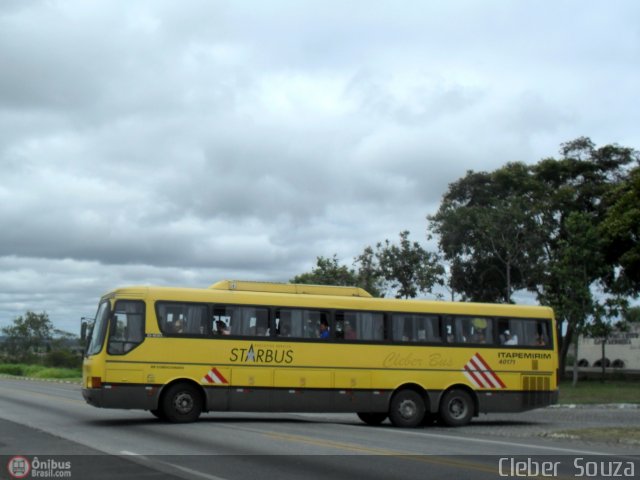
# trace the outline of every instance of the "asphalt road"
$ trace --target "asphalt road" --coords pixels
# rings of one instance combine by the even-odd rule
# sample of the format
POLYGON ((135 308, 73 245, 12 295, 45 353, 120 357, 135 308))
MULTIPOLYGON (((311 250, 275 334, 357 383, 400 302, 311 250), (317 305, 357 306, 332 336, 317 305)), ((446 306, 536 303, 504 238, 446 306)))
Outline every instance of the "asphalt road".
POLYGON ((397 429, 388 424, 373 428, 362 424, 354 414, 289 414, 215 413, 203 415, 198 423, 174 425, 161 422, 147 412, 97 409, 84 403, 78 385, 0 378, 0 478, 10 478, 5 467, 16 455, 22 456, 36 466, 51 466, 46 459, 71 462, 71 478, 142 478, 265 479, 365 478, 369 479, 418 478, 474 479, 516 477, 517 468, 527 462, 528 473, 544 476, 544 466, 557 476, 577 478, 592 471, 605 478, 609 468, 624 467, 635 476, 640 472, 638 446, 586 442, 548 436, 561 430, 600 426, 640 426, 640 409, 590 408, 548 408, 520 414, 498 414, 481 416, 464 428, 432 426, 416 429, 397 429))

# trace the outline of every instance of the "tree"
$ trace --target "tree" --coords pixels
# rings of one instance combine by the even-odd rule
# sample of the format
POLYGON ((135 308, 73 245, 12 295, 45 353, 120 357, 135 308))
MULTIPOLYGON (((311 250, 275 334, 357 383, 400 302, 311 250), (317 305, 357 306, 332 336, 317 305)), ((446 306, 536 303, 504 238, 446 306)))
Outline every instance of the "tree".
POLYGON ((357 276, 354 270, 350 269, 343 265, 339 265, 339 261, 336 253, 330 259, 322 256, 317 257, 316 261, 316 265, 311 272, 304 273, 296 276, 289 281, 292 283, 312 284, 321 285, 358 286, 358 281, 357 276))
POLYGON ((607 282, 611 290, 622 292, 637 296, 640 292, 640 167, 636 167, 629 174, 617 187, 612 189, 607 198, 609 205, 604 219, 600 227, 600 233, 604 241, 604 248, 607 259, 611 265, 620 267, 612 270, 607 282))
POLYGON ((439 257, 434 253, 426 251, 418 242, 409 241, 410 232, 402 231, 399 244, 393 244, 389 239, 378 243, 375 250, 368 245, 355 259, 353 263, 357 270, 340 264, 336 254, 332 258, 317 257, 316 266, 309 272, 298 275, 291 279, 291 283, 300 283, 326 285, 355 286, 365 289, 374 297, 382 297, 387 289, 396 291, 396 298, 413 298, 420 292, 432 292, 434 286, 443 284, 444 269, 439 261, 439 257))
POLYGON ((362 253, 354 259, 354 265, 358 266, 357 275, 357 285, 364 289, 375 297, 383 297, 385 289, 383 275, 380 268, 378 259, 372 247, 367 246, 362 253))
POLYGON ((624 315, 625 322, 630 323, 628 324, 636 323, 640 323, 640 306, 633 306, 635 307, 630 307, 625 310, 624 315))
POLYGON ((5 349, 11 359, 19 362, 29 360, 33 354, 44 353, 49 346, 54 330, 54 328, 46 312, 37 314, 28 310, 24 316, 20 316, 14 319, 13 325, 2 328, 2 332, 7 338, 5 342, 5 349))
POLYGON ((449 262, 451 273, 450 285, 451 289, 474 301, 494 301, 511 302, 512 291, 525 287, 524 272, 531 271, 541 255, 540 231, 537 219, 534 184, 527 166, 520 163, 511 163, 491 173, 468 171, 465 177, 450 185, 438 212, 428 218, 432 230, 440 236, 439 244, 445 258, 449 262))
POLYGON ((418 242, 411 242, 408 238, 411 232, 403 230, 400 234, 400 241, 397 245, 392 243, 387 239, 382 243, 378 243, 375 255, 377 259, 382 277, 396 293, 396 298, 415 298, 419 292, 432 292, 434 285, 443 284, 444 269, 440 263, 438 256, 434 253, 426 251, 418 242))
MULTIPOLYGON (((561 159, 548 158, 529 166, 518 163, 509 164, 492 172, 468 172, 465 177, 451 184, 436 215, 429 217, 432 230, 438 234, 441 249, 451 268, 451 286, 466 298, 484 301, 510 301, 513 290, 526 289, 536 293, 539 301, 554 308, 558 319, 558 335, 561 352, 561 367, 563 372, 569 344, 596 307, 590 294, 594 285, 612 277, 611 265, 603 254, 602 232, 599 227, 606 217, 612 193, 628 175, 628 165, 638 159, 638 153, 632 149, 609 144, 598 149, 588 137, 581 137, 561 145, 561 159), (590 245, 585 236, 595 241, 590 245)), ((630 257, 625 257, 626 265, 634 266, 635 244, 627 242, 630 257)), ((630 194, 633 206, 635 189, 628 185, 624 191, 630 194)), ((620 212, 626 212, 630 205, 622 202, 620 212)), ((620 240, 619 236, 611 239, 611 245, 620 240)), ((622 270, 628 279, 630 272, 622 270)))
POLYGON ((543 232, 543 255, 528 279, 528 289, 537 293, 539 302, 554 308, 558 320, 561 372, 564 373, 566 357, 570 343, 576 338, 589 316, 594 317, 598 304, 587 300, 592 299, 591 290, 596 283, 606 284, 606 279, 610 277, 611 266, 603 254, 603 245, 599 231, 606 214, 611 191, 617 187, 627 173, 627 166, 638 157, 636 150, 615 145, 607 145, 597 148, 589 138, 581 137, 561 145, 561 159, 545 159, 530 168, 539 194, 538 222, 543 232), (591 241, 581 238, 582 234, 591 237, 591 241), (567 285, 569 281, 573 285, 570 293, 567 285))
MULTIPOLYGON (((566 221, 566 238, 559 240, 553 262, 549 263, 549 271, 545 278, 554 283, 544 287, 540 299, 549 305, 553 305, 557 318, 566 321, 570 327, 560 345, 560 356, 562 367, 572 341, 575 349, 574 356, 577 360, 578 336, 588 332, 587 320, 594 316, 601 320, 604 311, 598 308, 599 304, 594 298, 592 291, 592 284, 606 273, 606 266, 602 258, 599 235, 590 216, 582 212, 571 212, 566 221)), ((576 384, 578 377, 577 362, 574 362, 573 373, 573 383, 576 384)), ((560 328, 557 335, 562 339, 560 328)))
POLYGON ((619 318, 621 313, 627 308, 626 301, 618 299, 601 302, 596 307, 593 322, 588 325, 584 328, 584 332, 589 336, 600 341, 601 347, 601 382, 605 382, 605 376, 607 364, 606 357, 606 345, 610 337, 616 330, 620 331, 624 331, 628 330, 628 322, 623 319, 619 321, 614 325, 611 321, 612 318, 619 318))

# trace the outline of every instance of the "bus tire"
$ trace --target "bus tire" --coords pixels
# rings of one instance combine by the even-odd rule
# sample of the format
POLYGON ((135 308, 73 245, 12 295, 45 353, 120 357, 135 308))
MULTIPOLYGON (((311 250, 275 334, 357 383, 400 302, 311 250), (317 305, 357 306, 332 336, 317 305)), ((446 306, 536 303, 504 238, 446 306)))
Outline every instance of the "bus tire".
POLYGON ((187 383, 179 383, 170 386, 162 397, 162 405, 161 409, 163 417, 167 420, 173 423, 187 423, 196 421, 202 412, 203 401, 200 391, 194 386, 187 383))
POLYGON ((398 392, 392 397, 390 406, 389 415, 392 424, 397 427, 408 428, 415 428, 421 424, 425 415, 426 409, 425 403, 423 397, 415 391, 406 389, 398 392))
POLYGON ((388 414, 384 412, 358 412, 357 415, 362 421, 368 425, 376 426, 379 425, 387 419, 388 414))
POLYGON ((459 389, 455 389, 447 392, 443 397, 440 403, 439 414, 442 421, 449 426, 460 426, 467 425, 471 420, 474 414, 474 403, 470 394, 463 390, 459 389))

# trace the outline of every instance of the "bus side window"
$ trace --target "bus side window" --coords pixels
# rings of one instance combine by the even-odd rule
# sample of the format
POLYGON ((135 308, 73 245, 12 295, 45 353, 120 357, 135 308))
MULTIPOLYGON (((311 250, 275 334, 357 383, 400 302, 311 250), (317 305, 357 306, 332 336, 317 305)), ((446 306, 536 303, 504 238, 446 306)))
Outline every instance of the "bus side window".
POLYGON ((341 338, 349 340, 382 341, 384 338, 384 314, 377 312, 355 311, 341 311, 335 313, 336 329, 336 338, 341 338))
POLYGON ((453 317, 446 316, 443 320, 444 326, 444 330, 443 334, 447 344, 454 344, 455 342, 454 326, 453 317))
POLYGON ((240 307, 236 309, 239 310, 240 314, 237 319, 231 319, 231 332, 233 335, 252 336, 270 336, 270 331, 268 322, 269 318, 269 314, 268 309, 264 308, 248 307, 240 307))
POLYGON ((237 308, 224 306, 214 306, 213 310, 212 327, 212 332, 214 336, 227 335, 234 333, 233 327, 236 323, 235 320, 237 308))
POLYGON ((494 344, 493 335, 493 319, 484 317, 475 317, 471 319, 471 342, 478 344, 494 344))
POLYGON ((290 337, 292 334, 292 325, 291 312, 287 310, 276 310, 275 313, 274 323, 276 330, 276 335, 280 337, 290 337))
POLYGON ((549 322, 542 320, 536 321, 535 337, 532 344, 535 346, 539 346, 541 347, 550 345, 549 322))
POLYGON ((441 343, 441 338, 439 320, 438 316, 422 315, 398 314, 391 315, 393 341, 412 342, 422 342, 441 343))
POLYGON ((499 327, 499 334, 500 344, 504 346, 515 346, 520 344, 519 339, 525 338, 526 323, 531 323, 521 319, 502 319, 498 321, 499 327))
POLYGON ((108 353, 113 354, 124 354, 130 351, 144 341, 144 302, 139 301, 119 300, 116 303, 112 326, 109 334, 108 349, 108 353))
POLYGON ((549 335, 548 321, 542 320, 534 320, 524 319, 519 321, 520 325, 518 330, 521 334, 521 345, 540 347, 544 347, 550 345, 549 335))

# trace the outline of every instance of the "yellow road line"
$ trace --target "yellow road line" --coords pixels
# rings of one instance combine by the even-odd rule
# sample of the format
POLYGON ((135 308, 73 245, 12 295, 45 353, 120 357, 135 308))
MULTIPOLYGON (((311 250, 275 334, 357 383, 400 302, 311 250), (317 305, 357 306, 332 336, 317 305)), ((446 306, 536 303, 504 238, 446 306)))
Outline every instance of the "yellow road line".
MULTIPOLYGON (((302 436, 272 432, 260 432, 264 435, 276 439, 299 443, 299 442, 313 445, 374 455, 383 455, 430 464, 447 466, 488 473, 496 475, 500 474, 499 468, 467 461, 444 458, 442 456, 424 455, 385 449, 365 447, 359 445, 319 439, 313 439, 302 436)), ((564 475, 559 475, 554 478, 568 480, 574 478, 564 475)), ((532 475, 528 478, 534 478, 541 479, 546 477, 532 475)))
POLYGON ((263 435, 280 440, 299 443, 299 442, 319 446, 373 455, 382 455, 398 457, 404 459, 426 463, 457 467, 470 470, 481 471, 494 474, 499 474, 498 469, 484 465, 465 461, 444 459, 437 456, 431 456, 385 449, 366 447, 354 444, 332 441, 328 440, 314 439, 302 436, 272 432, 262 432, 263 435))

